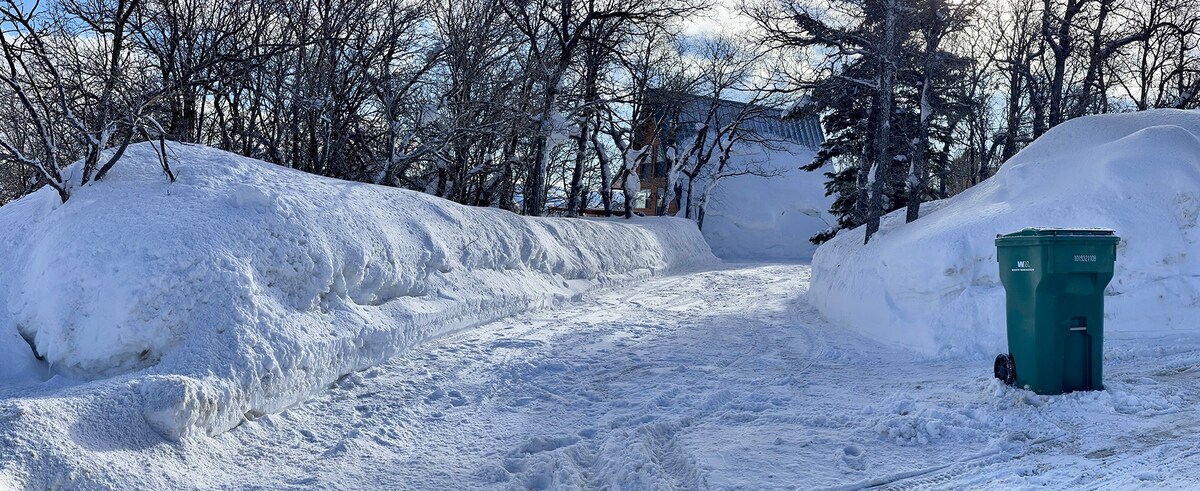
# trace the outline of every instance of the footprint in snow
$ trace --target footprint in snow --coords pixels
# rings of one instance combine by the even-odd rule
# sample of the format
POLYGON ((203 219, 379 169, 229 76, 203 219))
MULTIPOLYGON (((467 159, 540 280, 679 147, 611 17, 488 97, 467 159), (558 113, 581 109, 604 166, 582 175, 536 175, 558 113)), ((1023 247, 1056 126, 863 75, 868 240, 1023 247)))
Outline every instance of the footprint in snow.
POLYGON ((531 439, 516 451, 523 454, 532 454, 557 450, 557 449, 576 444, 580 441, 580 437, 568 435, 556 435, 552 436, 537 436, 531 439))
POLYGON ((510 407, 521 407, 527 405, 535 400, 533 397, 522 397, 511 401, 507 405, 510 407))
POLYGON ((856 445, 847 445, 840 450, 840 457, 842 461, 848 468, 859 471, 863 471, 868 467, 865 458, 865 451, 860 447, 856 445))
POLYGON ((460 407, 469 404, 467 399, 459 390, 451 390, 447 391, 441 388, 435 388, 425 399, 426 404, 433 404, 443 399, 447 399, 447 401, 451 406, 460 407))

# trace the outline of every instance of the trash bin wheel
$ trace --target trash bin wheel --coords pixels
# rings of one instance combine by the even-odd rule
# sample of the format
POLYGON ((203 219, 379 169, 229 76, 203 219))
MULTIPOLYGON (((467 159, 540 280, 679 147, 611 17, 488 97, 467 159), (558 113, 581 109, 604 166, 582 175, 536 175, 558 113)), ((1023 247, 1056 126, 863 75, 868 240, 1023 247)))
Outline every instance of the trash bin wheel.
POLYGON ((1007 385, 1014 385, 1016 371, 1014 360, 1010 354, 1001 354, 997 356, 994 365, 994 376, 1002 381, 1007 385))

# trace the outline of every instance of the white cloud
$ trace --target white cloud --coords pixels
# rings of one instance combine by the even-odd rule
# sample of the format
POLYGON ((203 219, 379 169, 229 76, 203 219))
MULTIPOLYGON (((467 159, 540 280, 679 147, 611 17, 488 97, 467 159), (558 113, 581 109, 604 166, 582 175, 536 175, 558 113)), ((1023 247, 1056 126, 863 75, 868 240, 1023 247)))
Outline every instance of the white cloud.
POLYGON ((722 0, 707 11, 695 16, 684 23, 683 33, 690 36, 712 34, 734 34, 742 32, 750 26, 750 19, 741 13, 738 0, 722 0))

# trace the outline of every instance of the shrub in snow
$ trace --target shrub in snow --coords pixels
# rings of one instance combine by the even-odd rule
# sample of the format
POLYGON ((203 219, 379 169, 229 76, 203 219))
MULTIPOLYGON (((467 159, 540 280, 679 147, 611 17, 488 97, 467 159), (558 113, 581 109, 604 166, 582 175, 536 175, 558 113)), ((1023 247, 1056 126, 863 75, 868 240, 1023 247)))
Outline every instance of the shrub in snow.
POLYGON ((882 232, 864 247, 862 227, 844 232, 818 249, 813 261, 812 303, 829 319, 886 342, 907 345, 926 352, 996 353, 1006 350, 1004 291, 998 276, 994 236, 1031 226, 1112 228, 1121 236, 1114 279, 1106 292, 1106 331, 1153 331, 1194 330, 1200 309, 1200 254, 1195 253, 1200 236, 1200 112, 1157 109, 1145 112, 1084 117, 1059 125, 1003 165, 996 175, 962 194, 923 206, 920 220, 906 224, 903 210, 885 216, 882 232))
POLYGON ((692 223, 677 219, 615 220, 530 219, 493 209, 465 207, 421 193, 326 179, 200 146, 168 145, 178 182, 166 181, 154 148, 142 143, 131 147, 106 181, 79 189, 65 205, 47 188, 0 209, 0 377, 34 379, 39 365, 28 349, 32 345, 52 371, 76 379, 110 378, 142 404, 145 419, 164 436, 175 439, 194 432, 217 434, 249 417, 283 409, 334 382, 339 376, 375 365, 418 342, 463 327, 571 298, 593 287, 714 259, 692 223))

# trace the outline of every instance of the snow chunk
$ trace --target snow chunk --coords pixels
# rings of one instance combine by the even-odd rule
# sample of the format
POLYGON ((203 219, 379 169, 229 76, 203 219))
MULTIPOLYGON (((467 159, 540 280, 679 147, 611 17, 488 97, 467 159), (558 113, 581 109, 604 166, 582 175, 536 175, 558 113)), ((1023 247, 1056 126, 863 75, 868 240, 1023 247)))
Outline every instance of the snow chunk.
POLYGON ((152 145, 133 145, 105 181, 78 189, 65 205, 46 189, 0 208, 0 373, 7 383, 45 379, 38 366, 73 379, 109 378, 142 404, 144 420, 166 438, 177 439, 193 434, 219 434, 242 421, 286 408, 335 382, 339 376, 376 365, 421 341, 479 323, 575 298, 587 289, 715 260, 691 222, 673 219, 619 220, 529 219, 496 209, 470 208, 416 192, 326 179, 201 146, 168 144, 177 183, 164 179, 152 145), (46 362, 32 358, 30 344, 46 362))
POLYGON ((875 338, 928 352, 992 354, 1006 350, 1004 292, 998 276, 994 236, 1032 226, 1113 228, 1121 238, 1114 279, 1106 292, 1106 330, 1116 332, 1197 330, 1194 320, 1200 313, 1200 255, 1192 253, 1200 241, 1200 113, 1172 109, 1079 118, 1058 126, 1004 164, 995 176, 956 197, 922 206, 922 219, 905 225, 903 209, 885 216, 880 233, 863 247, 863 228, 845 231, 819 249, 814 257, 811 302, 828 318, 875 338))

